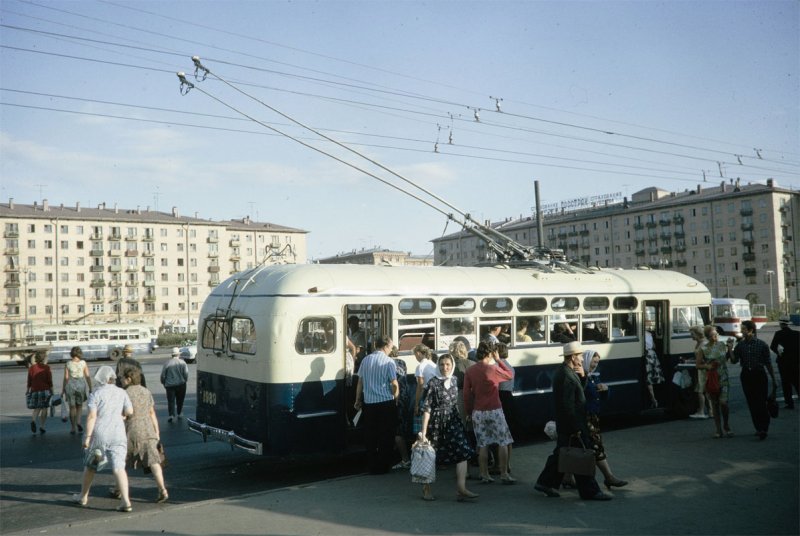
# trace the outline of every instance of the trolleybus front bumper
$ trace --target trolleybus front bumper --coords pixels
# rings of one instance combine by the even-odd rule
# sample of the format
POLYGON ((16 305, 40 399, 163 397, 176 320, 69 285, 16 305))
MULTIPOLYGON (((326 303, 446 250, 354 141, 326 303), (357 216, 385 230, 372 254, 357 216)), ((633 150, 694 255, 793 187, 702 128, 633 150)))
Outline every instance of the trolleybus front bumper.
POLYGON ((260 455, 264 452, 262 443, 243 438, 230 431, 215 427, 196 421, 192 419, 188 419, 188 424, 189 430, 201 435, 205 443, 209 438, 227 443, 233 448, 237 448, 256 455, 260 455))

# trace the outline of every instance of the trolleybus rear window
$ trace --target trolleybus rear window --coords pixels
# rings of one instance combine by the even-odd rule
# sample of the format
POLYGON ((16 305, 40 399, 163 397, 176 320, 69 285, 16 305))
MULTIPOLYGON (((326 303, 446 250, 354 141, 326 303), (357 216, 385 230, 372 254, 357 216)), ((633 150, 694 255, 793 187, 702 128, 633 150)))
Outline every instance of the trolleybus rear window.
POLYGON ((299 323, 295 344, 296 351, 300 354, 309 354, 330 353, 334 351, 336 346, 335 325, 335 319, 331 317, 309 317, 304 319, 299 323))

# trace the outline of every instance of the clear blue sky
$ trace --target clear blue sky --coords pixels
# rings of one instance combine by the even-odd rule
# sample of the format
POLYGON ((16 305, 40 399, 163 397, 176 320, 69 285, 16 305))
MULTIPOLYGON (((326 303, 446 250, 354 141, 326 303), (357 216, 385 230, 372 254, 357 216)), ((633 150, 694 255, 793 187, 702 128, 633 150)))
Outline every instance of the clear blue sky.
POLYGON ((0 13, 0 198, 32 203, 140 206, 216 220, 247 217, 308 230, 309 257, 327 256, 349 249, 378 246, 426 254, 433 250, 429 241, 445 231, 444 215, 356 171, 243 117, 228 106, 406 188, 391 174, 297 126, 269 109, 266 104, 364 154, 484 221, 531 214, 535 179, 539 179, 544 204, 617 191, 627 195, 650 185, 678 192, 702 183, 705 169, 709 186, 730 179, 761 183, 771 176, 781 185, 800 188, 800 141, 798 130, 800 43, 800 4, 796 1, 515 2, 237 1, 193 2, 1 0, 0 13), (197 54, 212 72, 254 99, 211 77, 182 97, 175 71, 194 72, 190 57, 197 54), (502 98, 499 114, 491 97, 502 98))

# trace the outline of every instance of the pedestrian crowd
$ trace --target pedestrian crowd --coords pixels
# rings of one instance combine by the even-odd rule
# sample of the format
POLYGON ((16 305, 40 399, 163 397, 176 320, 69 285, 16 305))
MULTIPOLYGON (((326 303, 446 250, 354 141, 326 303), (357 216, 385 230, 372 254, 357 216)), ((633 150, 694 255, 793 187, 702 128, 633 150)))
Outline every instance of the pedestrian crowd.
MULTIPOLYGON (((54 393, 51 367, 47 363, 47 351, 37 351, 28 369, 26 397, 27 407, 33 411, 31 418, 31 433, 45 435, 47 415, 58 405, 62 405, 61 417, 63 422, 70 421, 70 435, 83 434, 81 443, 83 474, 80 492, 72 496, 73 502, 81 507, 88 504, 90 489, 96 473, 108 468, 114 476, 115 485, 108 493, 121 501, 116 510, 122 512, 132 512, 128 481, 128 470, 141 469, 145 475, 151 473, 158 489, 154 500, 159 503, 167 501, 169 497, 165 482, 163 468, 166 462, 165 451, 160 439, 160 428, 152 392, 148 389, 141 365, 133 356, 133 347, 126 345, 115 367, 104 365, 91 374, 80 347, 72 347, 69 360, 65 363, 61 393, 54 393), (83 405, 88 407, 84 426, 83 405)), ((179 349, 174 348, 170 359, 163 365, 160 378, 167 394, 170 424, 176 418, 181 420, 189 373, 187 364, 181 359, 179 349)))
MULTIPOLYGON (((425 343, 412 348, 418 364, 411 378, 390 337, 376 338, 373 351, 358 358, 354 409, 362 416, 368 473, 383 474, 393 470, 410 470, 422 487, 422 499, 433 502, 433 477, 426 479, 416 474, 415 462, 424 450, 434 453, 436 467, 455 466, 455 494, 457 501, 475 501, 480 495, 467 487, 468 479, 479 485, 518 483, 511 466, 512 445, 519 432, 513 401, 515 370, 508 362, 504 333, 492 327, 472 353, 464 340, 454 340, 448 351, 437 357, 425 343), (477 467, 477 474, 470 476, 470 467, 477 467)), ((116 483, 109 493, 121 501, 116 510, 129 513, 132 508, 128 485, 128 471, 139 469, 152 476, 157 488, 154 500, 159 503, 169 500, 164 474, 166 459, 153 397, 131 348, 127 346, 115 367, 101 366, 92 376, 79 347, 74 347, 65 365, 60 396, 53 393, 53 379, 46 352, 38 352, 28 370, 26 400, 31 413, 31 433, 45 435, 48 412, 57 399, 64 405, 62 420, 70 423, 70 435, 82 434, 82 490, 73 496, 74 503, 86 507, 95 473, 109 467, 116 483), (84 426, 82 406, 88 407, 84 426)), ((767 439, 771 418, 775 416, 777 383, 770 357, 770 349, 777 355, 786 409, 794 409, 793 390, 798 392, 798 354, 800 335, 789 327, 788 317, 782 317, 771 345, 757 338, 754 322, 742 321, 742 340, 735 344, 732 338, 723 343, 714 326, 692 327, 689 331, 695 342, 693 366, 697 374, 692 388, 697 396, 697 410, 691 417, 713 419, 713 439, 734 437, 730 424, 730 366, 739 364, 741 383, 757 439, 767 439)), ((556 444, 532 487, 548 497, 559 497, 564 489, 575 489, 583 500, 607 501, 613 498, 595 479, 595 467, 600 469, 607 491, 629 484, 611 471, 607 447, 602 438, 600 417, 602 404, 610 388, 600 380, 600 353, 572 339, 561 347, 563 360, 551 375, 555 422, 548 427, 556 444), (589 470, 566 464, 564 451, 575 447, 590 452, 593 459, 589 470)), ((160 381, 166 390, 169 423, 182 418, 189 370, 176 347, 161 370, 160 381)), ((651 386, 664 379, 648 343, 643 366, 652 407, 658 407, 651 386)))

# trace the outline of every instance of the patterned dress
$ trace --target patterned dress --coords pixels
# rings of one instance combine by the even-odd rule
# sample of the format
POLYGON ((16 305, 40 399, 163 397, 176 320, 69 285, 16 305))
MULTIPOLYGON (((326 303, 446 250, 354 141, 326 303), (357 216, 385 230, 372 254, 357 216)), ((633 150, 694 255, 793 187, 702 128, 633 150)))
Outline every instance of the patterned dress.
POLYGON ((729 375, 727 365, 727 347, 724 342, 718 341, 712 346, 708 344, 702 347, 705 363, 710 364, 716 362, 719 375, 721 388, 719 396, 719 400, 724 403, 728 401, 729 390, 730 388, 729 375))
POLYGON ((133 405, 133 415, 126 421, 127 441, 127 465, 133 468, 142 467, 146 469, 152 464, 160 463, 160 457, 157 446, 159 441, 150 416, 150 410, 154 405, 153 397, 148 389, 140 385, 131 385, 126 390, 133 405))
POLYGON ((72 360, 66 362, 65 366, 68 372, 68 381, 66 387, 65 394, 67 402, 70 406, 82 405, 87 399, 87 384, 85 380, 85 375, 84 371, 88 364, 83 360, 72 360))
POLYGON ((91 443, 90 450, 98 449, 104 452, 105 456, 109 461, 113 470, 119 470, 124 469, 127 451, 127 439, 125 431, 125 423, 122 416, 124 410, 132 410, 132 405, 126 391, 111 384, 104 384, 95 389, 89 396, 88 405, 89 411, 96 411, 97 417, 91 443))
POLYGON ((599 416, 600 408, 600 392, 597 387, 599 380, 599 374, 595 372, 587 375, 584 391, 586 399, 587 421, 590 436, 594 444, 595 456, 597 461, 605 460, 607 456, 604 450, 600 426, 600 420, 599 416))
POLYGON ((456 464, 462 461, 467 461, 475 456, 475 452, 467 440, 462 422, 457 409, 458 392, 457 379, 452 377, 450 383, 450 387, 446 389, 443 378, 434 377, 429 381, 427 393, 423 403, 423 411, 430 413, 430 417, 427 430, 427 435, 436 450, 436 458, 437 464, 444 465, 456 464))

